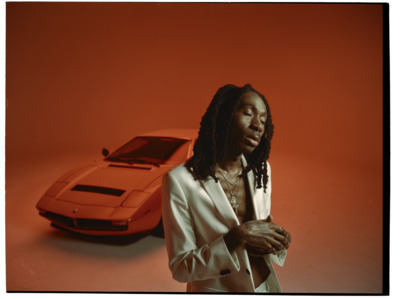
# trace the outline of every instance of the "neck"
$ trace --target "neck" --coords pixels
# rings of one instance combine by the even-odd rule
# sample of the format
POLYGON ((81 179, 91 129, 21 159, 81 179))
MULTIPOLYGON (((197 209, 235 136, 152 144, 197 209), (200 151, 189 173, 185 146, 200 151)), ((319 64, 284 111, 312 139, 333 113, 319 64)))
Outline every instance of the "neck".
POLYGON ((238 156, 229 156, 225 158, 221 161, 216 164, 222 169, 228 172, 233 172, 237 170, 243 166, 241 166, 241 162, 240 160, 241 156, 240 155, 238 156))

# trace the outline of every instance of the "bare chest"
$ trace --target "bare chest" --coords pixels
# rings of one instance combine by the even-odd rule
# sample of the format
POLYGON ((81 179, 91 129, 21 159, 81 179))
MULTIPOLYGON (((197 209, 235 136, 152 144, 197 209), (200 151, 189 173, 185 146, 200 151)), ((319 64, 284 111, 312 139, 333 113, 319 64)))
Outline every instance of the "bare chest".
MULTIPOLYGON (((227 198, 231 203, 232 207, 236 204, 237 209, 236 214, 240 224, 249 220, 253 219, 254 212, 253 211, 253 206, 249 189, 247 182, 244 178, 240 178, 235 185, 234 182, 230 182, 225 179, 220 179, 220 183, 224 191, 227 198), (232 202, 232 198, 236 198, 233 200, 234 204, 232 202)), ((251 269, 253 276, 254 283, 256 287, 258 286, 267 279, 270 273, 269 269, 266 265, 262 256, 253 256, 249 255, 251 269)))
POLYGON ((222 188, 228 200, 231 204, 231 206, 237 216, 240 223, 247 221, 253 218, 253 209, 248 187, 245 179, 242 177, 236 181, 230 181, 223 179, 223 178, 219 180, 222 188))

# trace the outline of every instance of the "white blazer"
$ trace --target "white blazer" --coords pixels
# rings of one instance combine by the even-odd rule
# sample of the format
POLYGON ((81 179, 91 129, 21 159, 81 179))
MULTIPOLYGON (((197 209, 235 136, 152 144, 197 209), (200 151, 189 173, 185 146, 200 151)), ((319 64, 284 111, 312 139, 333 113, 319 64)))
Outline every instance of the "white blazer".
MULTIPOLYGON (((227 248, 223 238, 234 226, 239 225, 239 221, 230 204, 219 182, 217 184, 212 177, 202 180, 194 180, 192 175, 182 163, 163 177, 163 203, 162 212, 166 244, 169 260, 169 267, 175 280, 182 282, 187 282, 187 292, 219 292, 252 293, 255 289, 249 259, 245 247, 238 248, 231 254, 227 248)), ((270 198, 271 192, 271 173, 269 164, 267 164, 269 179, 266 194, 262 189, 257 189, 253 171, 247 174, 248 181, 256 219, 265 219, 270 213, 271 202, 270 198)), ((267 281, 271 292, 282 292, 275 273, 271 264, 271 260, 282 267, 286 256, 286 250, 282 250, 276 255, 267 255, 263 258, 271 271, 267 281)), ((242 164, 246 166, 246 160, 242 156, 242 164)))

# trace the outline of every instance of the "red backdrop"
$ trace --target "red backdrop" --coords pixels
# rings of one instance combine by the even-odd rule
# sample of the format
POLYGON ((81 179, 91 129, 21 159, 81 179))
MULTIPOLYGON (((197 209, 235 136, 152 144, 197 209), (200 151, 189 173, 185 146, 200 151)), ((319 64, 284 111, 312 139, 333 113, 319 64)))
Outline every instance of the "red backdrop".
MULTIPOLYGON (((322 4, 120 3, 21 3, 7 3, 6 68, 6 152, 8 161, 15 159, 25 162, 51 154, 84 152, 97 154, 103 146, 114 148, 138 133, 161 128, 198 128, 202 116, 216 90, 225 83, 241 84, 250 83, 269 99, 276 131, 272 146, 271 161, 273 176, 273 210, 293 234, 292 264, 280 271, 292 291, 324 290, 322 285, 305 287, 299 278, 305 270, 316 273, 315 255, 323 252, 318 263, 325 262, 323 273, 329 272, 326 281, 339 274, 334 267, 343 267, 349 255, 359 251, 359 242, 369 243, 368 252, 349 259, 357 264, 351 276, 370 271, 369 286, 373 280, 379 290, 381 276, 382 130, 382 6, 378 4, 322 4), (357 239, 358 233, 367 231, 373 235, 357 239), (307 264, 298 265, 305 255, 308 259, 307 264), (350 226, 352 231, 342 232, 350 226)), ((344 280, 337 290, 344 290, 354 284, 344 280)))

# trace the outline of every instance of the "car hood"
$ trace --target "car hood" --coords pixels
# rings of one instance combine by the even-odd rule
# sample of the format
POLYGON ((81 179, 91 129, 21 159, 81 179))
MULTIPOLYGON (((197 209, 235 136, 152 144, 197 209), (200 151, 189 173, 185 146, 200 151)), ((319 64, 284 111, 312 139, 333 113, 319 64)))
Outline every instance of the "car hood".
POLYGON ((151 194, 155 185, 161 186, 161 180, 164 173, 168 172, 172 168, 163 166, 159 167, 148 165, 144 165, 132 166, 127 164, 113 163, 103 163, 90 167, 82 168, 82 170, 75 173, 68 178, 68 186, 61 192, 57 195, 57 199, 79 204, 88 205, 96 205, 112 207, 116 207, 121 205, 127 197, 133 194, 142 200, 144 195, 140 192, 144 192, 151 194), (151 191, 146 189, 151 186, 151 191))

